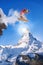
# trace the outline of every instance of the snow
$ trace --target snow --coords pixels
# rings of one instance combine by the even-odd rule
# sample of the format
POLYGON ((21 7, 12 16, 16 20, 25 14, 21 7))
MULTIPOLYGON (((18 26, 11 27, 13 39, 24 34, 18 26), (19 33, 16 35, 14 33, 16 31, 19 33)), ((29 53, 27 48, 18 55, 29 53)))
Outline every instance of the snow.
MULTIPOLYGON (((0 64, 2 65, 7 65, 8 63, 9 62, 10 65, 12 65, 12 64, 15 65, 16 59, 18 55, 22 54, 25 55, 29 53, 43 53, 43 43, 34 38, 32 35, 27 29, 26 32, 23 34, 22 38, 18 41, 18 44, 14 46, 14 45, 6 45, 6 46, 0 45, 0 62, 1 62, 0 64), (6 62, 7 59, 7 62, 6 62), (1 61, 2 61, 2 62, 1 61), (11 64, 10 63, 11 63, 11 64)), ((22 58, 20 58, 20 61, 22 61, 22 58)), ((27 60, 26 61, 24 60, 23 61, 25 61, 26 62, 27 60)))

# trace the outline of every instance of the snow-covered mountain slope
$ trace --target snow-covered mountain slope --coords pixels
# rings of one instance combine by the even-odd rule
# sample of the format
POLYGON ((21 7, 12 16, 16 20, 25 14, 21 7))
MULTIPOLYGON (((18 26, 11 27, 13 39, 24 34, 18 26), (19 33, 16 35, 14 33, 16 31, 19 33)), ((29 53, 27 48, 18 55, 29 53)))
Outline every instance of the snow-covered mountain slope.
POLYGON ((14 46, 15 45, 11 46, 13 45, 5 45, 7 46, 0 45, 0 64, 3 65, 7 65, 7 62, 12 63, 10 64, 8 65, 12 65, 13 62, 15 62, 17 57, 17 56, 21 54, 26 55, 30 53, 40 53, 38 52, 43 53, 43 43, 42 43, 32 36, 32 35, 27 28, 26 31, 18 42, 18 44, 14 46), (3 64, 4 63, 6 64, 3 64))

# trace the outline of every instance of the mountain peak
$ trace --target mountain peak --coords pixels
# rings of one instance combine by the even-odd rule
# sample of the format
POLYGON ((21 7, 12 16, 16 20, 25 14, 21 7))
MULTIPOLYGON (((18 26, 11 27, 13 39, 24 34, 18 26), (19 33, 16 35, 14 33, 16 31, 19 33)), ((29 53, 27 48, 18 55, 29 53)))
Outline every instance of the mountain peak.
POLYGON ((29 34, 30 33, 28 29, 26 29, 24 33, 18 43, 20 44, 24 43, 28 43, 29 39, 28 33, 29 34))
MULTIPOLYGON (((41 42, 35 38, 33 36, 27 28, 26 30, 22 37, 19 41, 18 43, 20 47, 21 46, 23 48, 27 48, 29 49, 25 51, 25 53, 28 52, 26 53, 35 52, 38 50, 42 47, 42 42, 41 42)), ((24 50, 22 53, 24 54, 24 50)))
POLYGON ((31 42, 34 38, 28 29, 26 29, 24 33, 18 43, 20 44, 23 43, 29 43, 30 40, 31 42))

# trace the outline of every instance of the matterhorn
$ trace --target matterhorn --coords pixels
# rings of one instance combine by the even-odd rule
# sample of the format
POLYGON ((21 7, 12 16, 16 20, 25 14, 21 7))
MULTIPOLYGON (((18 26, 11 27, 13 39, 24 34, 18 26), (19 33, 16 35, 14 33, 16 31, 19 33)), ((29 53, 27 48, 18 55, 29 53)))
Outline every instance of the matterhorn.
MULTIPOLYGON (((39 59, 39 55, 43 55, 43 43, 38 40, 35 38, 33 36, 27 28, 26 30, 23 34, 21 38, 18 42, 17 45, 5 45, 7 46, 0 45, 0 65, 18 65, 20 64, 17 62, 20 62, 21 64, 20 65, 22 64, 23 65, 22 63, 21 62, 25 63, 23 64, 25 65, 29 65, 30 63, 26 61, 28 61, 29 61, 31 57, 29 58, 29 56, 33 56, 32 57, 32 58, 36 56, 38 56, 39 59), (27 60, 26 58, 27 58, 29 59, 27 60), (24 58, 24 59, 23 60, 23 58, 24 58), (27 56, 27 55, 28 55, 28 56, 27 56)), ((32 62, 34 62, 33 60, 32 62)), ((35 59, 35 61, 36 61, 36 60, 35 59)), ((31 61, 30 60, 30 62, 31 62, 31 61)), ((32 65, 33 64, 31 64, 31 65, 32 65)), ((34 65, 35 65, 35 64, 34 63, 34 65)), ((36 65, 37 65, 37 64, 36 63, 36 65)))

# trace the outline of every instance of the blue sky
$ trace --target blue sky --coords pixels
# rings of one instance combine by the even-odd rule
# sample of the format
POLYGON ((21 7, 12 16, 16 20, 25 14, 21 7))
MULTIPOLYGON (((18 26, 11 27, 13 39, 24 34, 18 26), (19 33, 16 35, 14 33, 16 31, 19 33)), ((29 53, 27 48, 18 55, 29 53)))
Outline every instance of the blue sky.
MULTIPOLYGON (((27 17, 30 20, 30 22, 25 23, 28 27, 30 31, 32 33, 34 37, 36 37, 38 39, 43 42, 43 0, 0 0, 0 8, 2 8, 5 14, 8 15, 8 13, 10 9, 13 9, 19 11, 23 9, 26 8, 30 10, 30 14, 28 14, 26 15, 27 17)), ((12 25, 8 25, 8 26, 6 30, 4 30, 3 35, 0 37, 0 45, 7 45, 7 44, 12 44, 15 45, 21 37, 21 35, 17 32, 17 29, 19 27, 19 25, 21 25, 21 23, 17 22, 13 26, 12 25)), ((23 23, 22 24, 23 24, 23 23)))

